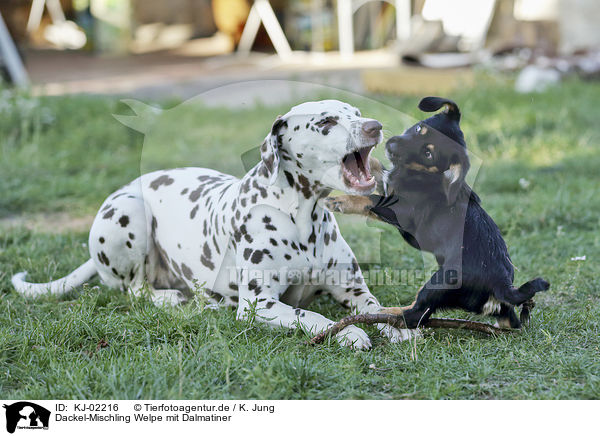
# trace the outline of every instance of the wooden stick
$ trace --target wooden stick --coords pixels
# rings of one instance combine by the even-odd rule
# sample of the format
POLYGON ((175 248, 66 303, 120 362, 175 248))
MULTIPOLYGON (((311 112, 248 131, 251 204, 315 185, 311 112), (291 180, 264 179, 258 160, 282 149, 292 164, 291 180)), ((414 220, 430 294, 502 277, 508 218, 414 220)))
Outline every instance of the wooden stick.
MULTIPOLYGON (((406 328, 402 315, 382 314, 359 314, 346 317, 341 320, 328 329, 314 336, 308 343, 312 345, 322 343, 328 336, 334 336, 346 327, 355 324, 387 324, 399 328, 406 328)), ((453 328, 477 331, 488 334, 494 334, 519 331, 519 329, 514 329, 497 327, 490 324, 462 319, 436 318, 430 318, 421 326, 432 328, 453 328)))

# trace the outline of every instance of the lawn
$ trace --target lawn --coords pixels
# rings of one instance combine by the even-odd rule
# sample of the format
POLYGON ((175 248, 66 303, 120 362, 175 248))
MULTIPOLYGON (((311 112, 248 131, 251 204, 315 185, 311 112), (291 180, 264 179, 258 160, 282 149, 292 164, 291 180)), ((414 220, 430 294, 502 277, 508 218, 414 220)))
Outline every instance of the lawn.
MULTIPOLYGON (((201 300, 176 309, 155 308, 148 300, 133 298, 94 282, 72 295, 26 301, 11 289, 10 276, 27 269, 32 280, 45 281, 63 276, 88 258, 86 233, 53 221, 59 213, 73 219, 90 216, 110 192, 147 170, 178 165, 203 165, 240 175, 278 113, 285 113, 289 105, 232 110, 166 102, 151 103, 172 110, 128 120, 146 135, 123 126, 112 114, 133 115, 132 109, 115 98, 74 96, 70 97, 36 98, 6 90, 0 93, 0 398, 28 399, 67 398, 172 399, 176 398, 343 399, 551 399, 600 398, 600 178, 600 128, 597 118, 600 84, 572 81, 534 96, 514 94, 508 78, 482 79, 474 89, 463 89, 450 96, 459 103, 463 112, 462 126, 472 154, 482 162, 472 185, 505 236, 516 270, 516 284, 541 275, 552 283, 551 291, 538 295, 531 326, 521 333, 494 337, 471 332, 440 330, 428 332, 418 341, 392 345, 369 327, 374 347, 369 352, 355 352, 332 343, 316 347, 305 346, 306 334, 236 321, 234 310, 207 310, 201 300), (32 218, 51 221, 41 229, 32 230, 26 224, 32 218)), ((422 268, 422 255, 402 242, 395 230, 339 216, 345 238, 354 249, 363 268, 422 268)), ((419 116, 416 97, 347 96, 364 114, 382 120, 388 136, 400 132, 419 116)), ((410 303, 420 283, 404 283, 397 286, 372 285, 373 292, 385 306, 410 303)), ((325 296, 309 307, 335 320, 346 312, 325 296)), ((479 318, 458 312, 448 312, 444 315, 479 318)))

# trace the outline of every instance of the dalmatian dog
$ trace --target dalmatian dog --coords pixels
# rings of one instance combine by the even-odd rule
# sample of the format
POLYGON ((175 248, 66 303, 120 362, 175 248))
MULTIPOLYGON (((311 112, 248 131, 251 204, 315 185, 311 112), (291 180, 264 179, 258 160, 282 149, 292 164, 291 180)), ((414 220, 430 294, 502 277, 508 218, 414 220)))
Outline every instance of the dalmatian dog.
MULTIPOLYGON (((27 297, 48 293, 59 295, 78 287, 97 274, 105 285, 130 291, 135 295, 149 293, 156 305, 184 303, 198 291, 215 304, 237 306, 237 319, 252 317, 272 326, 302 329, 315 333, 330 327, 334 322, 319 314, 305 309, 316 295, 326 292, 344 306, 358 313, 377 313, 382 307, 368 289, 352 251, 341 235, 333 214, 321 206, 322 200, 334 189, 361 196, 371 193, 377 185, 368 164, 370 151, 382 140, 381 124, 376 120, 363 118, 357 108, 336 100, 301 103, 276 120, 262 145, 260 162, 241 179, 205 168, 181 168, 154 172, 144 175, 110 195, 100 208, 89 234, 90 259, 66 277, 47 283, 27 283, 24 272, 13 275, 12 282, 16 290, 27 297)), ((368 349, 371 343, 366 333, 356 326, 348 326, 336 336, 339 343, 358 349, 368 349)), ((394 342, 411 338, 411 332, 379 324, 378 329, 394 342)))

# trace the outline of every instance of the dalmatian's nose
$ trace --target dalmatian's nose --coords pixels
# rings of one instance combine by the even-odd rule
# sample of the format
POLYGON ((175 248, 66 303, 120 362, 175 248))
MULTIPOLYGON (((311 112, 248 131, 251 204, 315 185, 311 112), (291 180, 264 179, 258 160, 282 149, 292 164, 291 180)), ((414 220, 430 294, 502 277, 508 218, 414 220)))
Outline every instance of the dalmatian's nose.
POLYGON ((362 126, 362 131, 367 135, 372 137, 378 135, 382 128, 382 124, 379 122, 375 120, 371 120, 371 121, 364 122, 362 126))

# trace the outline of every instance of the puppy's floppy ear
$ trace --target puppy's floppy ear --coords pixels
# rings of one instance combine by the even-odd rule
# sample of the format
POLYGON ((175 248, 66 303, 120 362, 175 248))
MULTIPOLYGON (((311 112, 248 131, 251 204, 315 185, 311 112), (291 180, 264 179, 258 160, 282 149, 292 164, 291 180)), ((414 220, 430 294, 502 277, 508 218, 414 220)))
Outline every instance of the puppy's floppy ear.
POLYGON ((421 111, 428 112, 434 112, 438 110, 444 105, 445 112, 449 117, 457 122, 461 121, 460 120, 461 114, 457 104, 451 100, 445 98, 439 97, 424 97, 420 102, 418 107, 421 111))
POLYGON ((260 147, 261 159, 262 164, 258 170, 264 184, 273 184, 277 178, 280 161, 280 151, 281 145, 279 135, 281 129, 287 126, 287 121, 282 117, 278 117, 271 128, 271 132, 269 133, 260 147))
POLYGON ((459 193, 465 182, 465 178, 469 169, 470 165, 466 151, 461 149, 453 156, 448 170, 444 171, 443 176, 443 189, 449 206, 455 203, 459 193))

